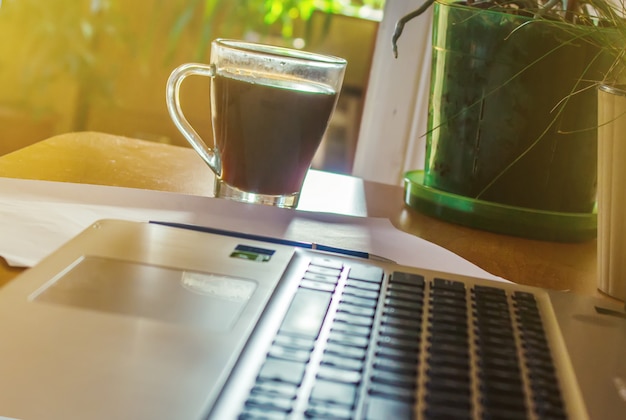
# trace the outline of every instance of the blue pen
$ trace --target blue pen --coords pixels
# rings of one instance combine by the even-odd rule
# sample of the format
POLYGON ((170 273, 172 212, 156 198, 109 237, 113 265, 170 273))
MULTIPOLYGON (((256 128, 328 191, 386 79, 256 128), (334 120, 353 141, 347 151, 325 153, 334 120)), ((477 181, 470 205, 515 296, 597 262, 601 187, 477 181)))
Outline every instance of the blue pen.
POLYGON ((384 262, 394 262, 386 258, 360 251, 357 251, 334 247, 314 243, 295 241, 285 239, 269 237, 258 235, 239 232, 226 230, 203 226, 173 222, 157 221, 150 221, 149 223, 154 224, 203 232, 227 236, 270 243, 329 252, 354 257, 376 260, 384 262))

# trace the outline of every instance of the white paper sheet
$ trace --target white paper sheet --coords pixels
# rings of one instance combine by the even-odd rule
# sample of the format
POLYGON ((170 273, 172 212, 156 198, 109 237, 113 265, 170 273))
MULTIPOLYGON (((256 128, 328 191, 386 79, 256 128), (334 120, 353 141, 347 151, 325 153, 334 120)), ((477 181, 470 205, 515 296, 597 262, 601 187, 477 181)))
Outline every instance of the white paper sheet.
POLYGON ((345 216, 288 210, 265 206, 244 204, 226 200, 164 192, 114 187, 0 178, 0 254, 10 265, 28 267, 32 266, 65 242, 97 220, 111 218, 139 221, 153 220, 186 223, 259 235, 276 237, 305 242, 311 242, 379 255, 405 265, 500 280, 457 255, 425 240, 398 230, 386 219, 345 216))

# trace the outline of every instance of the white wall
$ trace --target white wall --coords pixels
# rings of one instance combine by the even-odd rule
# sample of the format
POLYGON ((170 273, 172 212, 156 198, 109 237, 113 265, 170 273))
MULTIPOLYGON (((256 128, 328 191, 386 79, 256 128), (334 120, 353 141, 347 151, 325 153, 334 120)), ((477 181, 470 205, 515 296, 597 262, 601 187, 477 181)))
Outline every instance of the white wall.
POLYGON ((423 168, 425 151, 430 73, 432 8, 422 15, 410 21, 406 26, 398 44, 398 58, 394 59, 391 41, 396 23, 400 18, 421 6, 424 0, 387 0, 382 21, 379 27, 362 117, 353 170, 353 174, 368 180, 391 184, 402 185, 403 173, 408 170, 423 168))

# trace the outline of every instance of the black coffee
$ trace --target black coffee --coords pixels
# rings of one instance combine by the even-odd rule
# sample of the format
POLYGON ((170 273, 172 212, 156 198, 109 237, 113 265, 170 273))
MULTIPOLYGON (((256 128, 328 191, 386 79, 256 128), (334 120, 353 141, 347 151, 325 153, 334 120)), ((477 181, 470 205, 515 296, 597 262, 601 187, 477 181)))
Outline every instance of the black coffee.
POLYGON ((325 86, 310 84, 295 80, 270 78, 240 79, 233 75, 219 75, 212 79, 212 117, 215 143, 222 160, 222 180, 231 186, 247 192, 274 195, 292 194, 299 191, 309 166, 322 138, 335 103, 336 92, 325 86))

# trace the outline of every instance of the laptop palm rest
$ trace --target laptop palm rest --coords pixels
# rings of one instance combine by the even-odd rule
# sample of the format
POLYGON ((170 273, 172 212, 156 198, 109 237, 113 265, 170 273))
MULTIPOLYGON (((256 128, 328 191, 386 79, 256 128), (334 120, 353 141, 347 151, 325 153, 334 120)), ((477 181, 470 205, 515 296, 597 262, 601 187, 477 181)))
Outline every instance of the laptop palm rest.
POLYGON ((225 332, 230 330, 249 301, 257 286, 255 281, 216 274, 180 270, 113 259, 87 256, 79 260, 75 265, 35 294, 33 300, 65 305, 106 312, 149 318, 161 321, 206 329, 213 332, 225 332))

